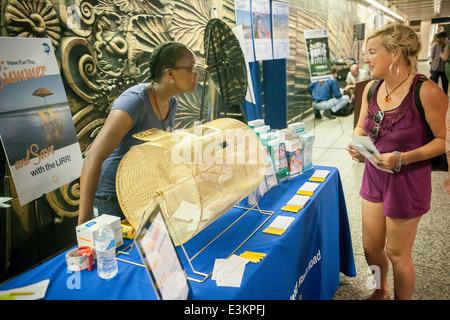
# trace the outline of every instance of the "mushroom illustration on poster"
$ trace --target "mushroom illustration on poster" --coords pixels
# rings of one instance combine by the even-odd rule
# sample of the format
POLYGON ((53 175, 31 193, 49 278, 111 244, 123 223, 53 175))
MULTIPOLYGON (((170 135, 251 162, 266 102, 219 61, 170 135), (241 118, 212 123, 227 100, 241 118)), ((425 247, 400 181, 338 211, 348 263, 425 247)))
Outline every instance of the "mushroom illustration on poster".
POLYGON ((24 205, 80 177, 82 163, 82 156, 65 91, 50 39, 38 38, 0 37, 0 138, 7 157, 8 163, 18 196, 20 204, 24 205))

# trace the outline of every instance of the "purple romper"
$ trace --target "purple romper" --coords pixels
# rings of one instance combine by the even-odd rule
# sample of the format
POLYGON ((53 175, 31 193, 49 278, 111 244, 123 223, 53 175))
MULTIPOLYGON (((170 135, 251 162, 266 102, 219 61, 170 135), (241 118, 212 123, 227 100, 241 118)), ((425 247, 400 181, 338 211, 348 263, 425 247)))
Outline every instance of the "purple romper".
MULTIPOLYGON (((384 202, 384 215, 391 218, 413 218, 427 213, 430 209, 431 191, 431 166, 430 159, 401 166, 399 173, 390 173, 379 170, 366 159, 360 194, 362 198, 375 203, 384 202)), ((398 107, 384 113, 377 139, 373 141, 380 153, 384 153, 396 151, 405 152, 418 148, 427 143, 427 136, 426 125, 416 108, 414 100, 414 94, 417 81, 421 75, 417 74, 415 77, 407 95, 398 107)), ((364 123, 364 129, 366 133, 376 125, 373 119, 374 114, 380 110, 377 101, 377 93, 383 82, 381 79, 376 87, 368 104, 368 115, 364 123)))

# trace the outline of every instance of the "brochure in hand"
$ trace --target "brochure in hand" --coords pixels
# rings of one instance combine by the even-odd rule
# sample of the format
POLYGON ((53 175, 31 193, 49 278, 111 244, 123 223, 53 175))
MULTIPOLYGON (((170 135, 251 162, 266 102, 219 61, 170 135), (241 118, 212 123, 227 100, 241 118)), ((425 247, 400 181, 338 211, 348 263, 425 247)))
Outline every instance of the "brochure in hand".
POLYGON ((352 141, 351 146, 360 153, 364 156, 378 169, 386 172, 393 173, 393 171, 391 170, 384 169, 379 167, 372 159, 374 155, 380 154, 379 152, 368 136, 353 136, 352 134, 352 141))

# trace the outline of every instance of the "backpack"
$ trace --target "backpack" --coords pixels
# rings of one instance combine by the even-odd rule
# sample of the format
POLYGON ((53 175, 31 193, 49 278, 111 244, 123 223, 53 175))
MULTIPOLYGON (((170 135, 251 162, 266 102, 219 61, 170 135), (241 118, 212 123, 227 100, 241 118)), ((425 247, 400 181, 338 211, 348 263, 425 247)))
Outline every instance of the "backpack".
MULTIPOLYGON (((428 135, 428 142, 435 138, 431 129, 426 120, 424 110, 420 98, 420 89, 423 83, 429 79, 425 76, 421 76, 418 80, 415 90, 414 97, 415 95, 415 104, 418 111, 420 115, 426 124, 426 128, 428 135)), ((432 166, 432 171, 448 171, 448 164, 445 152, 442 154, 430 159, 432 166)), ((367 96, 368 102, 369 102, 373 94, 375 88, 379 81, 379 79, 376 79, 373 84, 370 88, 367 96)))

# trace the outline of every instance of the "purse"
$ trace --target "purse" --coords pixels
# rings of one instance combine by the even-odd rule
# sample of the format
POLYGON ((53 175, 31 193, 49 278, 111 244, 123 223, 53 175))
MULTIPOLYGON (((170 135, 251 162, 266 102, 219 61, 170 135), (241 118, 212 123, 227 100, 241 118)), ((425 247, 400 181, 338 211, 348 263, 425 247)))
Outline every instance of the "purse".
MULTIPOLYGON (((428 135, 428 142, 435 138, 431 129, 426 120, 424 110, 420 98, 420 89, 423 83, 429 79, 425 76, 421 76, 418 80, 415 90, 415 104, 418 111, 420 115, 426 124, 426 128, 428 135)), ((432 171, 448 171, 448 164, 445 152, 442 154, 437 156, 430 159, 432 166, 432 171)), ((379 79, 376 79, 373 84, 369 90, 367 97, 368 101, 369 101, 377 84, 379 81, 379 79)))

